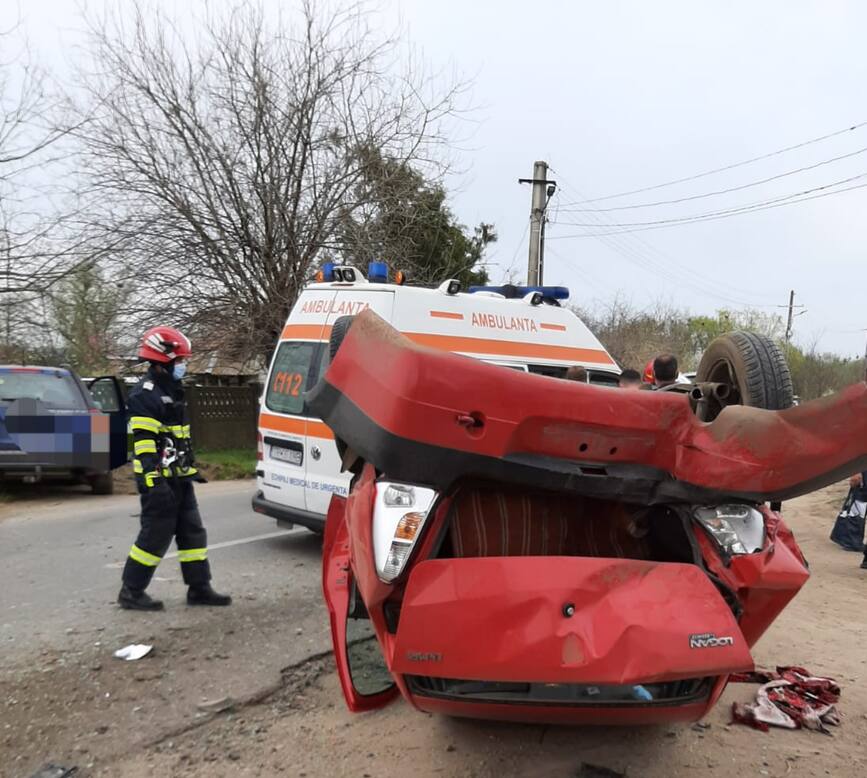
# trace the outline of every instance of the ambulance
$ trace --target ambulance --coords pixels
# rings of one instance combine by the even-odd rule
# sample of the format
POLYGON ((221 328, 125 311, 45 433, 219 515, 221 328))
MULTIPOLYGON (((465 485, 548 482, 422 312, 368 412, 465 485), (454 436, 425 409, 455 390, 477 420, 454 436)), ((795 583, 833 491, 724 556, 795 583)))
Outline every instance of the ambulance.
POLYGON ((331 429, 308 411, 304 396, 328 369, 330 332, 338 320, 370 309, 410 339, 431 348, 449 351, 515 370, 540 374, 562 381, 569 366, 584 365, 591 383, 616 384, 620 369, 605 348, 574 313, 559 303, 570 295, 565 287, 472 287, 464 292, 458 279, 447 280, 437 288, 406 286, 399 270, 390 283, 385 263, 371 263, 366 278, 357 268, 327 264, 317 273, 316 280, 304 288, 288 317, 272 360, 259 411, 256 491, 251 503, 254 511, 275 518, 280 525, 300 525, 321 534, 332 495, 347 496, 350 476, 343 472, 331 429))

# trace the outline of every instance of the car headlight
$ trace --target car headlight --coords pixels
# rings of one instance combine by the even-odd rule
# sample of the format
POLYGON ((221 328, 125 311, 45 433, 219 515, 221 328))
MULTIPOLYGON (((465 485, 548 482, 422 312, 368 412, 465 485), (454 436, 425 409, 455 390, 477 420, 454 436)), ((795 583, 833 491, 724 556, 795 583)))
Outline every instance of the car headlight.
POLYGON ((413 487, 400 484, 389 484, 384 491, 384 502, 386 506, 393 507, 412 507, 415 503, 415 491, 413 487))
POLYGON ((373 542, 376 567, 379 577, 386 582, 394 581, 403 570, 417 540, 420 536, 430 509, 436 497, 434 490, 421 487, 379 481, 376 490, 373 521, 373 542))
POLYGON ((699 521, 709 532, 724 552, 729 555, 747 554, 761 551, 764 544, 764 517, 755 507, 741 504, 727 504, 718 506, 698 507, 694 509, 694 514, 699 521))

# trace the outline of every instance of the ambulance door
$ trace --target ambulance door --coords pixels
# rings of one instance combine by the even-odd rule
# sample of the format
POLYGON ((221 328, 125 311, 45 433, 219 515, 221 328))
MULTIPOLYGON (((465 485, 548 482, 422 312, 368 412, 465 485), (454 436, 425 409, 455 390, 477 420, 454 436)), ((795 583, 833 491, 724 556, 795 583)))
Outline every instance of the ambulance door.
MULTIPOLYGON (((331 497, 334 493, 344 497, 348 495, 349 475, 341 472, 341 461, 330 429, 322 422, 309 419, 305 457, 307 464, 307 510, 317 514, 327 514, 331 497)), ((323 339, 328 340, 332 324, 342 316, 355 315, 369 308, 386 321, 391 322, 394 302, 394 291, 385 289, 379 290, 367 290, 356 287, 339 288, 328 314, 323 339)), ((327 369, 328 361, 327 343, 321 358, 318 374, 323 375, 327 369)))
POLYGON ((327 362, 328 340, 326 317, 335 296, 334 290, 306 290, 299 299, 283 331, 275 352, 263 398, 259 420, 262 450, 260 466, 263 497, 287 509, 308 512, 312 510, 307 503, 308 440, 311 433, 316 435, 323 425, 309 414, 304 395, 318 380, 323 359, 327 362))

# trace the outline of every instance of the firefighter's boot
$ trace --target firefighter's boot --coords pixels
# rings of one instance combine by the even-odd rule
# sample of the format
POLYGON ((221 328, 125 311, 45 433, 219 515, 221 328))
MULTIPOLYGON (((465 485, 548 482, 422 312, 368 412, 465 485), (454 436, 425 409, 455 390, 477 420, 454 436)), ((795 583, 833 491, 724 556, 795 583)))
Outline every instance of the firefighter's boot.
POLYGON ((122 609, 149 611, 163 610, 163 605, 162 601, 151 598, 145 591, 131 589, 125 585, 123 585, 118 596, 118 602, 122 609))
POLYGON ((190 586, 187 595, 187 605, 226 606, 231 604, 232 600, 230 596, 215 592, 209 583, 195 586, 190 586))

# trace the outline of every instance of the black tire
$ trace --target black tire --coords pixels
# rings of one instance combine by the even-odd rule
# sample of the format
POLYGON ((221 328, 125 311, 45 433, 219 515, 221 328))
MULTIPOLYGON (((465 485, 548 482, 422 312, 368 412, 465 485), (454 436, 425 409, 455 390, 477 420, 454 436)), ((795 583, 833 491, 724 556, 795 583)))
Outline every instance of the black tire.
MULTIPOLYGON (((329 343, 329 362, 333 360, 354 321, 355 317, 350 315, 340 317, 333 323, 329 343)), ((344 457, 347 449, 346 443, 335 435, 335 443, 342 461, 344 457)))
POLYGON ((91 477, 90 482, 93 494, 98 495, 111 495, 114 491, 113 487, 114 485, 112 473, 113 472, 109 471, 91 477))
POLYGON ((731 400, 735 404, 780 411, 793 405, 794 396, 791 375, 783 353, 772 339, 766 336, 749 332, 737 331, 722 336, 711 342, 701 359, 696 376, 696 383, 715 382, 728 384, 738 395, 731 400))
POLYGON ((355 316, 342 316, 337 319, 332 326, 329 344, 329 359, 333 360, 349 329, 354 322, 355 316))

